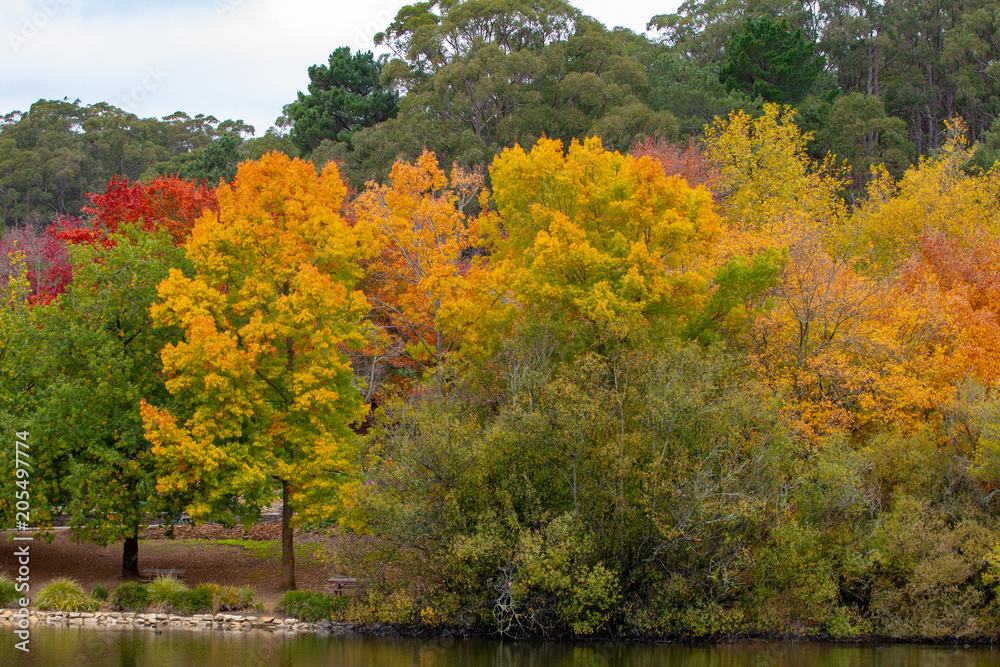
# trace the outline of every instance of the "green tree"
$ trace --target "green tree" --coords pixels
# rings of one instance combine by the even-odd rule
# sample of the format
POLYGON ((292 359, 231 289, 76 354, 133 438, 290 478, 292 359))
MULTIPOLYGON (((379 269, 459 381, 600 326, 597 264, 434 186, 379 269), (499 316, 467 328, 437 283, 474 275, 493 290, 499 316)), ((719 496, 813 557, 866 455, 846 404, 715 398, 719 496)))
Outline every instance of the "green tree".
POLYGON ((74 280, 64 294, 48 305, 35 305, 29 332, 17 326, 18 319, 4 318, 3 338, 16 344, 5 351, 9 370, 21 369, 20 373, 5 374, 3 397, 8 402, 0 411, 19 417, 20 429, 30 431, 34 469, 31 479, 32 507, 39 525, 46 526, 54 514, 68 514, 73 537, 103 546, 112 542, 123 541, 122 576, 138 577, 138 534, 152 516, 168 519, 181 508, 156 490, 156 474, 150 444, 145 436, 139 412, 142 397, 162 402, 167 396, 158 356, 161 346, 177 339, 179 331, 153 323, 148 308, 156 300, 156 286, 171 268, 183 265, 182 251, 176 248, 169 234, 144 232, 129 226, 110 236, 108 245, 80 245, 73 248, 74 280), (30 400, 8 401, 24 386, 29 387, 30 400))
POLYGON ((308 94, 299 93, 296 101, 286 106, 285 113, 293 123, 290 138, 301 154, 307 155, 325 139, 349 143, 352 134, 358 129, 371 126, 396 116, 398 104, 398 93, 384 88, 380 82, 381 68, 370 52, 351 54, 349 47, 340 47, 332 53, 327 65, 315 65, 309 68, 308 94))
POLYGON ((754 97, 761 97, 765 102, 794 104, 802 100, 811 90, 824 66, 824 58, 814 54, 814 44, 805 39, 800 29, 791 33, 786 20, 775 21, 765 16, 758 21, 747 20, 726 45, 726 63, 720 71, 720 80, 731 90, 740 90, 754 97))

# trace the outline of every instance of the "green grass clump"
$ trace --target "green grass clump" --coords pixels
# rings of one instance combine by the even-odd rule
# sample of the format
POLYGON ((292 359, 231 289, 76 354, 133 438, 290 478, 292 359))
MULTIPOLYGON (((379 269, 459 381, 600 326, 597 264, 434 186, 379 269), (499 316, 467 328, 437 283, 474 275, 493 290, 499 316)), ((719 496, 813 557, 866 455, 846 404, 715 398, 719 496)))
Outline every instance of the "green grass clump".
POLYGON ((41 610, 54 610, 74 612, 88 612, 95 611, 101 607, 101 603, 86 594, 81 585, 73 579, 67 578, 54 579, 49 585, 42 588, 34 598, 34 605, 41 610))
POLYGON ((100 583, 94 585, 91 592, 91 597, 96 600, 102 603, 108 599, 109 593, 105 585, 100 583))
POLYGON ((16 589, 16 585, 13 579, 4 573, 0 573, 0 608, 5 607, 17 601, 21 597, 16 589))
POLYGON ((112 596, 112 605, 116 611, 143 611, 150 605, 150 594, 146 587, 136 582, 127 582, 116 588, 112 596))
POLYGON ((203 614, 213 612, 215 593, 216 586, 209 584, 200 584, 193 589, 181 590, 172 593, 168 602, 170 607, 178 614, 203 614))
POLYGON ((335 598, 318 591, 301 591, 296 590, 286 592, 282 597, 276 608, 290 616, 308 622, 314 622, 330 619, 335 609, 345 606, 347 602, 347 597, 335 598))
POLYGON ((157 577, 146 587, 149 594, 150 604, 166 609, 173 608, 173 603, 182 599, 185 592, 188 591, 188 587, 178 579, 171 575, 157 577))

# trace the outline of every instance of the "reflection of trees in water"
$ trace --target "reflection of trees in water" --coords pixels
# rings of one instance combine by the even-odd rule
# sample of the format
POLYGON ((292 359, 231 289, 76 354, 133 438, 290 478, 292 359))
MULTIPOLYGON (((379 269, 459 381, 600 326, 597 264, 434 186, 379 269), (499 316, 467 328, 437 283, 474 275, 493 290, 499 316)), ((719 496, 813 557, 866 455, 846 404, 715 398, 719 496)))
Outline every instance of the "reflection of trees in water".
POLYGON ((137 657, 140 651, 141 636, 136 633, 121 633, 120 638, 119 645, 120 663, 121 667, 138 667, 137 657))

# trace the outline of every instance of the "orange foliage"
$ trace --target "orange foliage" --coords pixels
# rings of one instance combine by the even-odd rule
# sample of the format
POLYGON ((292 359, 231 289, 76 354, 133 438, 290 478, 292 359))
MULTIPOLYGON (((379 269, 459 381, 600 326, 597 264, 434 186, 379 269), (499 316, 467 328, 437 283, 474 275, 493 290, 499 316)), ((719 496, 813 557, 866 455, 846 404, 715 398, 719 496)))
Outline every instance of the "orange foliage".
POLYGON ((663 138, 651 138, 647 137, 635 143, 629 153, 636 158, 648 157, 659 163, 667 176, 679 176, 685 179, 691 187, 703 186, 712 191, 719 182, 720 175, 717 168, 713 166, 701 148, 693 142, 683 144, 663 138))

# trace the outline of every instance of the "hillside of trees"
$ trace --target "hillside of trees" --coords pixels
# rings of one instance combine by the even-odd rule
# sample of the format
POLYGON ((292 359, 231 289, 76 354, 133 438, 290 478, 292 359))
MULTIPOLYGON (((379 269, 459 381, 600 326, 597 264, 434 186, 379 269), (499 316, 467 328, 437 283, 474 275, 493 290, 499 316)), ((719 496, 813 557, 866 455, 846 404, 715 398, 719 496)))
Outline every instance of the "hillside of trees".
MULTIPOLYGON (((309 70, 310 84, 259 139, 245 123, 179 113, 161 120, 136 118, 110 106, 42 100, 0 124, 0 197, 5 224, 0 250, 0 432, 31 434, 30 506, 40 526, 63 514, 80 540, 123 544, 123 575, 138 574, 140 526, 151 518, 251 523, 279 496, 283 502, 283 582, 294 588, 294 531, 302 525, 355 535, 337 561, 365 584, 350 609, 351 619, 520 638, 693 638, 747 636, 994 640, 1000 632, 1000 172, 995 168, 999 21, 993 3, 857 3, 686 2, 676 14, 652 17, 655 39, 605 27, 560 0, 470 0, 407 5, 376 39, 392 57, 339 49, 309 70)), ((0 448, 0 526, 15 526, 19 487, 12 446, 0 448)))

